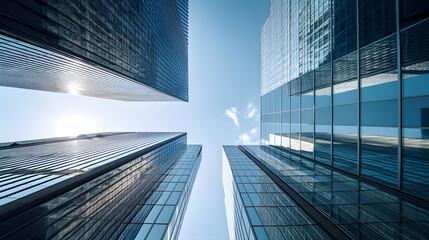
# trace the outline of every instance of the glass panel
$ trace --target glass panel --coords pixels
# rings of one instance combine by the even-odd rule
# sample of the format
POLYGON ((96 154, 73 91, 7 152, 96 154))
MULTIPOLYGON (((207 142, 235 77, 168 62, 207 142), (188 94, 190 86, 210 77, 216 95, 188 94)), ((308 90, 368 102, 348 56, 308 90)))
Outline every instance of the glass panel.
POLYGON ((288 91, 287 84, 286 84, 282 86, 282 111, 289 111, 290 109, 290 96, 288 91))
POLYGON ((333 110, 334 122, 335 125, 357 125, 357 104, 350 104, 348 105, 344 105, 334 106, 333 110))
POLYGON ((269 112, 271 113, 275 112, 275 91, 271 91, 269 94, 269 112))
POLYGON ((299 152, 300 148, 300 125, 296 124, 291 124, 291 134, 290 132, 291 140, 291 150, 294 152, 299 152))
POLYGON ((382 101, 363 103, 361 105, 361 124, 368 126, 397 126, 398 122, 398 105, 397 100, 390 100, 386 101, 382 101))
POLYGON ((429 127, 429 96, 424 96, 426 97, 422 97, 404 98, 403 101, 403 127, 429 127))
POLYGON ((290 148, 290 140, 289 138, 290 128, 289 124, 283 124, 282 127, 282 146, 286 148, 290 148))
POLYGON ((398 92, 398 86, 397 79, 398 81, 397 68, 397 55, 396 36, 392 36, 388 38, 375 43, 363 48, 360 53, 361 93, 361 101, 371 101, 397 98, 398 92))
MULTIPOLYGON (((403 87, 403 97, 425 95, 429 95, 429 51, 426 49, 429 49, 429 19, 423 22, 406 30, 401 33, 401 52, 403 87)), ((428 1, 420 1, 424 3, 428 1)))
POLYGON ((396 186, 397 182, 397 171, 398 167, 397 148, 398 138, 397 140, 398 128, 376 127, 361 127, 361 174, 369 178, 374 178, 389 185, 396 186))
POLYGON ((306 110, 301 110, 301 124, 313 124, 313 109, 308 109, 306 110))
POLYGON ((331 126, 329 125, 316 125, 315 128, 315 158, 316 160, 330 165, 331 163, 331 126))
POLYGON ((331 105, 331 88, 330 86, 325 88, 319 89, 317 89, 315 95, 316 93, 315 99, 316 107, 329 106, 331 105))
POLYGON ((301 112, 297 111, 291 111, 291 123, 299 124, 300 123, 299 114, 301 112))
POLYGON ((315 120, 316 124, 323 124, 330 125, 331 123, 331 107, 324 107, 322 108, 316 108, 315 111, 315 120))
POLYGON ((275 91, 275 110, 276 112, 280 112, 281 110, 281 88, 277 88, 275 91))
POLYGON ((283 112, 282 115, 282 123, 289 123, 290 122, 289 113, 290 112, 283 112))
POLYGON ((291 96, 291 110, 299 110, 300 108, 300 95, 293 95, 295 96, 291 96))
POLYGON ((333 137, 333 162, 334 166, 345 171, 357 174, 357 126, 334 126, 333 128, 334 132, 333 137))
POLYGON ((357 27, 356 20, 357 22, 356 9, 356 0, 333 0, 333 27, 332 31, 333 37, 333 58, 336 59, 347 54, 356 50, 357 42, 357 27))
POLYGON ((301 155, 311 158, 313 158, 314 147, 313 140, 313 125, 301 125, 301 155))
POLYGON ((359 0, 360 8, 359 12, 360 16, 360 46, 362 47, 371 43, 377 40, 387 36, 395 32, 396 28, 396 23, 395 0, 374 1, 372 0, 359 0))
POLYGON ((304 109, 309 108, 313 108, 313 103, 314 93, 312 90, 311 92, 303 93, 301 96, 301 108, 304 109))
POLYGON ((356 79, 351 81, 343 82, 344 83, 335 84, 333 87, 333 99, 334 105, 345 104, 352 103, 356 103, 357 101, 357 83, 356 79))
POLYGON ((424 129, 420 128, 404 128, 403 131, 403 190, 409 192, 412 194, 420 197, 429 200, 429 128, 424 129))
MULTIPOLYGON (((413 0, 400 0, 400 8, 399 6, 400 14, 400 21, 401 29, 416 23, 429 17, 429 5, 427 1, 413 0)), ((420 34, 424 34, 426 33, 422 33, 420 34)))

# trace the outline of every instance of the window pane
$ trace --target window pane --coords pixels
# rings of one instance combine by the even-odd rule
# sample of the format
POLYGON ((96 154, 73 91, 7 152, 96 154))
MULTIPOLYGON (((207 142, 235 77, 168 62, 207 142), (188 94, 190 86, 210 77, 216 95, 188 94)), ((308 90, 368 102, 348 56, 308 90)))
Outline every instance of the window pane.
POLYGON ((374 178, 383 182, 389 185, 396 186, 397 182, 397 170, 398 166, 397 149, 397 145, 398 141, 397 136, 398 131, 397 128, 375 127, 361 127, 361 174, 369 178, 374 178))
POLYGON ((300 95, 294 95, 296 96, 291 96, 291 110, 299 110, 300 108, 300 95))
POLYGON ((311 158, 313 158, 314 145, 313 142, 313 125, 301 125, 301 155, 311 158))
POLYGON ((372 44, 364 48, 360 52, 360 57, 361 89, 361 101, 371 101, 397 98, 398 93, 397 56, 396 36, 392 36, 388 38, 372 44))
POLYGON ((401 28, 404 28, 427 18, 429 14, 429 4, 427 1, 423 1, 417 0, 419 1, 407 0, 400 0, 400 20, 401 28))
POLYGON ((360 45, 361 47, 387 36, 395 32, 396 28, 396 19, 395 0, 373 1, 375 0, 359 0, 360 6, 360 45))
POLYGON ((356 0, 352 0, 342 1, 337 0, 333 2, 333 32, 332 30, 333 38, 333 58, 335 59, 345 55, 355 50, 356 50, 357 41, 356 6, 356 0))
POLYGON ((331 123, 331 107, 324 107, 322 108, 316 108, 315 111, 315 118, 316 124, 323 124, 330 125, 331 123))
POLYGON ((403 98, 403 127, 429 127, 429 96, 425 96, 425 97, 403 98))
POLYGON ((315 128, 316 132, 315 133, 315 158, 316 160, 327 164, 331 164, 331 126, 327 125, 316 125, 315 128))
POLYGON ((334 113, 333 111, 334 117, 334 124, 337 125, 357 125, 357 104, 351 104, 347 105, 344 105, 334 106, 334 113))
POLYGON ((397 126, 398 122, 398 109, 397 100, 390 100, 386 101, 382 101, 363 103, 361 105, 361 124, 368 126, 397 126))
POLYGON ((275 110, 276 112, 280 112, 281 110, 281 88, 277 88, 275 91, 275 110))
MULTIPOLYGON (((403 97, 425 95, 429 95, 429 30, 429 20, 421 23, 406 30, 401 33, 402 74, 403 82, 403 97)), ((428 1, 420 1, 424 3, 428 1)))
POLYGON ((309 108, 313 108, 313 99, 314 95, 312 90, 311 92, 303 93, 301 96, 301 108, 304 109, 309 108))
POLYGON ((316 107, 329 106, 331 105, 331 87, 325 87, 327 88, 317 89, 316 92, 316 98, 315 96, 316 107))
POLYGON ((298 152, 299 154, 300 146, 300 125, 296 124, 291 124, 291 134, 290 132, 291 140, 291 150, 294 152, 298 152))
POLYGON ((429 201, 429 128, 424 129, 418 128, 410 129, 412 128, 404 128, 403 131, 403 190, 423 198, 429 201))
POLYGON ((344 83, 335 84, 333 87, 333 92, 334 96, 333 97, 334 105, 345 104, 352 103, 356 103, 357 101, 357 83, 356 79, 351 81, 343 82, 344 83))
POLYGON ((282 85, 282 111, 289 111, 290 109, 290 97, 289 92, 287 86, 287 84, 286 83, 283 87, 282 85))
POLYGON ((300 123, 299 116, 299 111, 291 111, 291 123, 299 124, 300 123))
POLYGON ((282 146, 288 148, 290 147, 290 142, 289 138, 290 128, 289 124, 283 124, 282 127, 282 146))
POLYGON ((304 124, 313 124, 313 109, 308 109, 306 110, 302 110, 301 113, 301 123, 304 124))
POLYGON ((334 126, 333 143, 333 151, 334 156, 333 162, 334 166, 339 168, 345 171, 357 174, 357 126, 334 126))
POLYGON ((289 112, 283 112, 282 115, 282 123, 289 123, 290 121, 289 116, 289 112))

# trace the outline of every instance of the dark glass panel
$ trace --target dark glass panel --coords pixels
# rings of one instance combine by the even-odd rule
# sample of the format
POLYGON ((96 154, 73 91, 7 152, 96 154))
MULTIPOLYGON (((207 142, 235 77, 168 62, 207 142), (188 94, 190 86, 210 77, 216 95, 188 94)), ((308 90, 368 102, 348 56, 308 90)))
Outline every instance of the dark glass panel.
POLYGON ((304 109, 309 108, 313 108, 314 94, 314 92, 312 91, 306 93, 302 93, 301 98, 301 108, 304 109))
POLYGON ((336 59, 349 53, 356 50, 357 42, 357 27, 356 20, 357 22, 356 11, 356 0, 333 0, 333 33, 332 31, 333 39, 333 58, 336 59))
POLYGON ((313 158, 314 145, 313 142, 313 134, 314 128, 313 130, 313 125, 301 125, 301 155, 302 155, 306 157, 313 158))
POLYGON ((290 122, 289 113, 290 112, 282 112, 282 123, 289 123, 290 122))
POLYGON ((317 88, 321 88, 332 85, 331 84, 332 78, 332 73, 331 64, 329 63, 320 67, 315 70, 315 87, 317 88))
POLYGON ((331 107, 325 107, 321 108, 315 108, 315 120, 316 124, 320 124, 329 125, 331 124, 331 107))
POLYGON ((315 101, 316 107, 332 106, 331 105, 331 88, 329 85, 329 87, 318 89, 315 92, 316 96, 315 97, 315 101))
POLYGON ((275 110, 276 112, 280 112, 281 110, 281 88, 277 88, 275 91, 275 110))
POLYGON ((357 126, 334 126, 333 141, 333 165, 338 168, 351 173, 357 174, 357 126))
POLYGON ((397 51, 396 36, 392 36, 368 46, 360 50, 360 63, 361 85, 361 101, 371 101, 397 98, 398 94, 398 86, 397 79, 398 81, 397 68, 397 51))
POLYGON ((334 61, 333 64, 333 83, 338 83, 351 80, 355 80, 357 77, 357 52, 354 52, 334 61))
POLYGON ((419 197, 429 200, 429 128, 424 129, 418 128, 404 128, 403 131, 403 190, 419 197))
POLYGON ((429 1, 423 0, 400 0, 399 3, 400 16, 400 20, 401 28, 403 28, 419 22, 420 21, 429 18, 429 1))
POLYGON ((287 86, 287 84, 286 84, 282 86, 282 111, 289 111, 290 109, 290 96, 287 86))
POLYGON ((294 95, 299 94, 301 92, 300 83, 300 78, 296 78, 291 81, 290 82, 291 93, 289 94, 294 95))
POLYGON ((301 110, 301 124, 313 124, 313 109, 308 109, 306 110, 301 110))
POLYGON ((398 140, 397 136, 398 132, 398 128, 374 127, 361 127, 361 174, 366 177, 376 179, 390 185, 395 187, 397 183, 397 179, 398 159, 397 154, 398 150, 397 148, 398 140))
POLYGON ((353 81, 349 81, 336 84, 333 87, 333 99, 334 105, 345 104, 352 103, 356 103, 358 98, 357 93, 357 81, 355 80, 351 80, 353 81))
POLYGON ((361 124, 368 126, 397 126, 398 122, 398 105, 397 100, 389 100, 385 101, 381 101, 373 102, 361 103, 361 124))
POLYGON ((311 72, 304 74, 301 78, 301 91, 303 92, 307 92, 313 90, 314 86, 314 73, 312 70, 311 72))
POLYGON ((357 125, 357 117, 358 119, 357 112, 357 104, 351 104, 347 105, 344 105, 334 106, 333 111, 334 121, 333 121, 335 125, 357 125))
POLYGON ((395 0, 359 0, 360 6, 360 46, 362 47, 367 45, 377 40, 387 36, 395 32, 396 28, 396 23, 395 0))
POLYGON ((331 165, 331 126, 327 125, 316 125, 315 128, 315 160, 316 160, 323 163, 331 165))
POLYGON ((299 111, 291 111, 291 123, 299 124, 300 122, 299 115, 299 111))
MULTIPOLYGON (((429 19, 419 24, 401 32, 401 55, 402 67, 403 89, 403 97, 425 95, 429 95, 429 19)), ((429 3, 429 1, 425 2, 429 3)))
POLYGON ((424 127, 429 128, 429 96, 423 97, 403 98, 403 127, 424 127))
POLYGON ((291 130, 290 134, 291 140, 291 151, 297 153, 299 153, 300 149, 300 125, 296 124, 291 124, 291 130))

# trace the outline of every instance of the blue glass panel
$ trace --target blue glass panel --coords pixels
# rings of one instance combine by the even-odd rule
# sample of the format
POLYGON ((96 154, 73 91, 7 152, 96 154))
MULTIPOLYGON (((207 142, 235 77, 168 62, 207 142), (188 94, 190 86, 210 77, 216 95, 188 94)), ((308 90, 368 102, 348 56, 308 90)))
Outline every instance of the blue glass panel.
POLYGON ((418 128, 404 128, 403 131, 403 190, 420 197, 429 200, 429 128, 424 129, 418 128))
POLYGON ((316 125, 315 128, 315 160, 328 164, 331 164, 331 126, 327 125, 316 125))
POLYGON ((356 103, 357 101, 357 80, 352 80, 354 81, 350 81, 337 84, 334 85, 333 88, 334 95, 333 96, 334 105, 345 104, 352 103, 356 103))
POLYGON ((361 127, 361 174, 369 178, 376 179, 392 186, 396 186, 397 182, 397 174, 398 164, 397 151, 398 153, 397 145, 398 141, 397 136, 398 132, 398 128, 376 127, 361 127))
POLYGON ((403 98, 403 127, 429 127, 429 96, 425 96, 425 97, 403 98))
POLYGON ((271 91, 269 94, 269 112, 271 113, 275 112, 275 91, 271 91))
POLYGON ((296 124, 291 124, 291 130, 290 134, 291 142, 291 147, 290 147, 293 153, 294 152, 299 153, 300 149, 300 125, 296 124))
POLYGON ((281 110, 281 101, 282 103, 281 96, 281 88, 277 88, 275 91, 275 110, 276 112, 280 112, 281 110))
POLYGON ((313 134, 314 128, 313 130, 313 125, 301 125, 301 155, 311 158, 313 158, 314 147, 313 140, 313 134))
POLYGON ((300 108, 300 95, 293 95, 295 96, 291 96, 291 110, 299 110, 300 108))
POLYGON ((327 88, 318 89, 316 90, 316 94, 315 99, 316 107, 329 106, 331 105, 331 87, 325 87, 327 88))
POLYGON ((429 74, 426 74, 422 75, 411 77, 404 79, 403 80, 403 97, 407 97, 425 95, 429 95, 429 74))
POLYGON ((316 108, 315 111, 315 120, 316 124, 323 124, 330 125, 331 123, 331 107, 324 107, 322 108, 316 108))
POLYGON ((288 91, 287 84, 283 85, 281 89, 282 89, 281 94, 282 92, 282 111, 289 111, 290 109, 290 96, 288 91))
POLYGON ((301 96, 301 107, 302 109, 313 108, 313 101, 314 95, 312 90, 311 92, 303 93, 301 96))
POLYGON ((334 126, 333 129, 334 130, 333 137, 333 162, 334 166, 345 171, 357 174, 357 126, 334 126))
POLYGON ((301 124, 313 124, 313 109, 308 109, 306 110, 301 110, 301 124))
POLYGON ((294 123, 299 124, 300 122, 299 115, 300 111, 291 111, 291 123, 294 123))
POLYGON ((290 122, 289 113, 290 112, 282 112, 282 123, 289 123, 290 122))
POLYGON ((361 102, 370 101, 374 101, 388 99, 392 99, 397 98, 398 94, 398 83, 396 79, 398 74, 394 73, 386 77, 390 79, 379 79, 364 81, 367 79, 362 79, 361 96, 361 102))
POLYGON ((357 125, 357 104, 347 104, 349 105, 344 105, 334 106, 333 110, 334 122, 335 125, 357 125))
POLYGON ((397 100, 388 100, 386 101, 370 102, 361 104, 361 124, 368 126, 397 126, 398 120, 398 109, 397 100))

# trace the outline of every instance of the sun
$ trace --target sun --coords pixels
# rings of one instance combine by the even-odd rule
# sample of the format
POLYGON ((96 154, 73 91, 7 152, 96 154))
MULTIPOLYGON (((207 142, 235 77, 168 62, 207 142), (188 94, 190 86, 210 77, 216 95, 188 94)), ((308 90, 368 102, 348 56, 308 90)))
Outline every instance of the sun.
POLYGON ((94 120, 89 117, 82 115, 73 115, 62 118, 58 123, 57 122, 56 129, 57 133, 62 136, 77 136, 81 134, 84 134, 97 132, 97 128, 95 123, 94 120))

